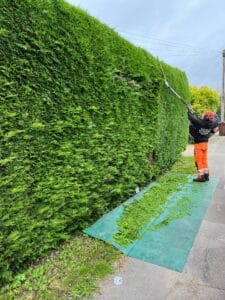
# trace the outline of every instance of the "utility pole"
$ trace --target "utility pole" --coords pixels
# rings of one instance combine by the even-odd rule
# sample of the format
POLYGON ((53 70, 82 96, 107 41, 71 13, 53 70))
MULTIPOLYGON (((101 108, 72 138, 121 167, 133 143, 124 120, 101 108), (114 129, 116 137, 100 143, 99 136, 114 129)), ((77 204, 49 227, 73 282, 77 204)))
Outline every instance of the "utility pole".
POLYGON ((224 96, 225 90, 225 50, 223 50, 222 55, 223 59, 223 63, 222 78, 222 86, 221 103, 221 122, 219 126, 219 135, 221 136, 225 136, 225 129, 224 116, 225 100, 225 94, 224 96))
POLYGON ((225 98, 225 94, 224 96, 225 90, 225 51, 224 49, 222 53, 223 59, 223 64, 222 79, 222 88, 221 103, 221 122, 224 122, 224 114, 225 98))

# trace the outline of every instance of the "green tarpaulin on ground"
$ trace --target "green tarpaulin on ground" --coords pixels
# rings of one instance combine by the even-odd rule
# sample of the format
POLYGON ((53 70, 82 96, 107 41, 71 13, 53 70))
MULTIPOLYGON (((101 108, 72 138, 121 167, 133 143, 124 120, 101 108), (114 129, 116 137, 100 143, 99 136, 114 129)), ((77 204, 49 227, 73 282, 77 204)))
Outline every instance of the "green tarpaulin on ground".
POLYGON ((102 240, 108 242, 116 247, 126 255, 136 258, 177 271, 182 272, 193 243, 214 191, 218 182, 218 179, 212 179, 208 182, 198 183, 192 181, 192 176, 187 175, 188 181, 179 192, 170 195, 166 201, 163 213, 157 218, 152 220, 141 231, 141 238, 128 245, 127 247, 123 247, 114 241, 113 235, 118 232, 117 220, 120 218, 124 210, 124 206, 141 199, 146 191, 155 184, 151 184, 121 205, 105 215, 90 227, 84 230, 85 233, 91 236, 102 240), (176 213, 177 203, 182 197, 188 197, 189 201, 188 215, 173 220, 167 224, 157 229, 156 225, 161 223, 168 218, 171 212, 176 213))

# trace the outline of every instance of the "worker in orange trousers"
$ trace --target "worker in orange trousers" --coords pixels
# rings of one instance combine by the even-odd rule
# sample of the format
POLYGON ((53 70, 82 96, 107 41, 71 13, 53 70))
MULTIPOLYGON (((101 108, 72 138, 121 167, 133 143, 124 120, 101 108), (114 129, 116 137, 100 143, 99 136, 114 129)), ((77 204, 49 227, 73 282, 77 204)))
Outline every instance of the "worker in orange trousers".
POLYGON ((194 140, 194 158, 197 169, 197 178, 192 179, 196 182, 204 182, 209 180, 209 174, 207 154, 208 154, 208 141, 211 135, 219 130, 218 124, 218 120, 214 112, 210 111, 205 112, 202 118, 201 118, 196 115, 190 110, 188 110, 188 117, 190 121, 190 134, 194 140))

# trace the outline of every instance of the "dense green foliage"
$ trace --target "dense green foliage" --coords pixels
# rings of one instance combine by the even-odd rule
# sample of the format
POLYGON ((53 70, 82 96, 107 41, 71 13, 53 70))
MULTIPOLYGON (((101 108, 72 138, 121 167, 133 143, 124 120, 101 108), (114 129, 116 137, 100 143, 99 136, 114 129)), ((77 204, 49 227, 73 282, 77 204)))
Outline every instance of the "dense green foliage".
POLYGON ((191 105, 194 110, 200 114, 202 114, 206 111, 212 110, 210 111, 216 111, 218 110, 220 102, 220 97, 219 93, 215 90, 207 87, 206 86, 200 87, 192 86, 190 87, 191 101, 191 105))
MULTIPOLYGON (((187 137, 187 121, 185 109, 178 99, 166 89, 161 71, 157 60, 144 50, 136 47, 120 37, 115 32, 88 15, 83 11, 73 7, 61 0, 0 0, 0 136, 1 146, 0 159, 1 189, 0 208, 0 284, 9 281, 14 274, 70 236, 72 232, 85 226, 132 194, 136 186, 143 186, 174 162, 186 143, 187 137)), ((188 101, 189 97, 188 83, 185 74, 163 63, 169 83, 188 101)))

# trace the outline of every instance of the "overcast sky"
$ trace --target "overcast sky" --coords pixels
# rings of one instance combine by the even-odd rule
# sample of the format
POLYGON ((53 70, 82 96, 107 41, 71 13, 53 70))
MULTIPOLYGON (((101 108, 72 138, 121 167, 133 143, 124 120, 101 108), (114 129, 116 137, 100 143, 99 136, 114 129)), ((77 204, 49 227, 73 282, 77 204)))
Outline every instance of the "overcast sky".
POLYGON ((112 28, 125 38, 134 44, 143 48, 155 56, 157 56, 165 62, 182 70, 186 73, 190 84, 199 86, 207 86, 221 91, 222 87, 222 50, 225 49, 225 0, 138 0, 66 0, 70 3, 83 9, 87 12, 112 28))

